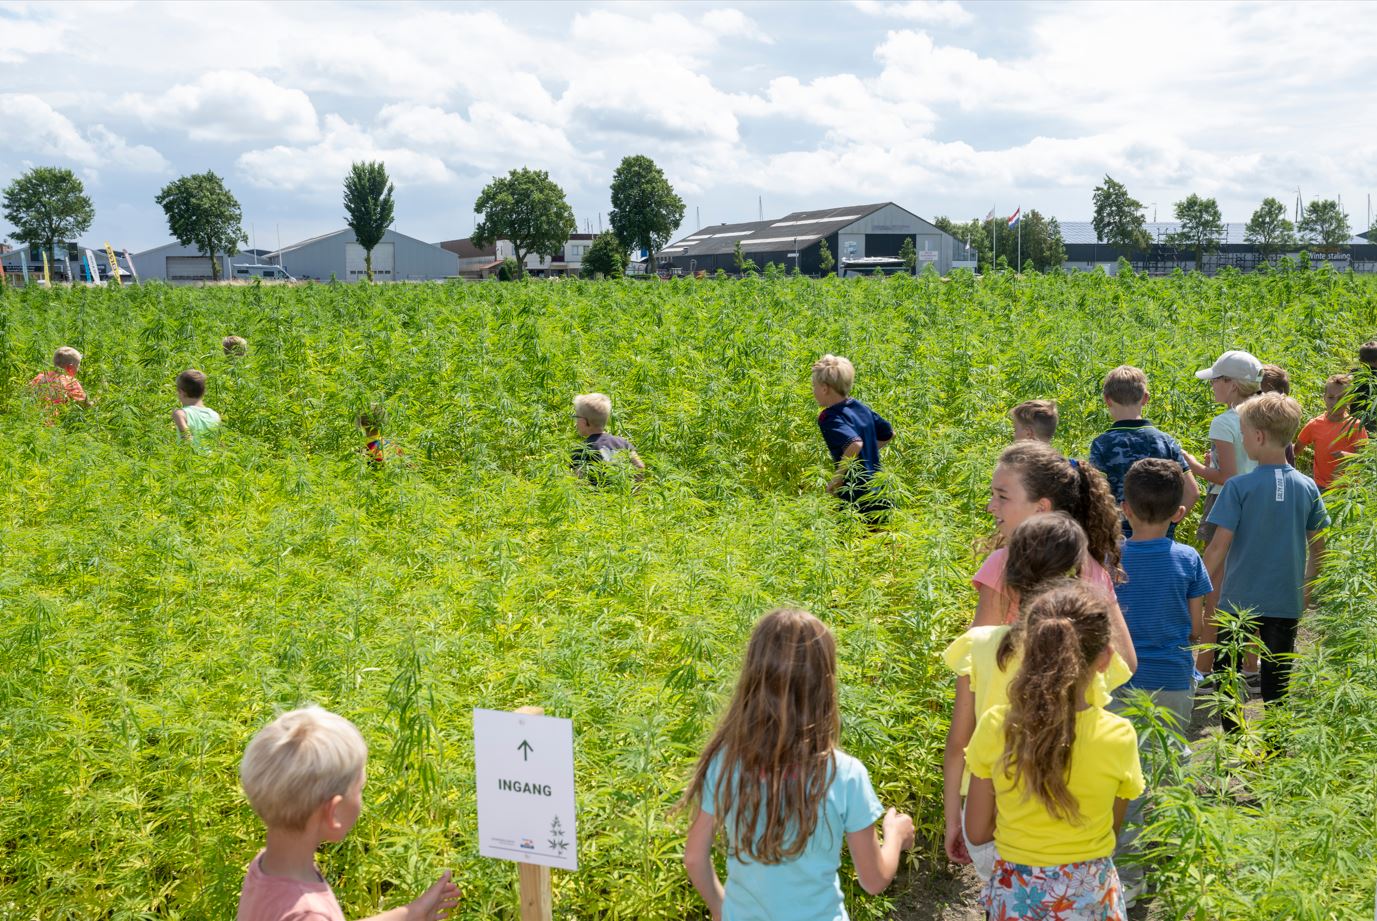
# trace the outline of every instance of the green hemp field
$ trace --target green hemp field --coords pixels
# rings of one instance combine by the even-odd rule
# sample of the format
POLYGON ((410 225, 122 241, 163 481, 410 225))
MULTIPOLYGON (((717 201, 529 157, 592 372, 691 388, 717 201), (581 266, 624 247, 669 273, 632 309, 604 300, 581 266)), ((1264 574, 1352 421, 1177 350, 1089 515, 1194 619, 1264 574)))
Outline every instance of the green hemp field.
MULTIPOLYGON (((342 844, 323 850, 320 863, 350 918, 414 898, 444 866, 455 869, 465 919, 515 916, 515 869, 476 856, 471 709, 535 705, 575 723, 580 871, 554 875, 557 918, 672 919, 707 917, 680 864, 686 816, 670 812, 734 680, 753 620, 783 602, 805 606, 833 626, 840 646, 844 747, 866 764, 883 801, 914 813, 920 864, 941 854, 941 755, 953 686, 939 653, 972 617, 991 466, 1009 439, 1008 407, 1034 397, 1060 403, 1059 448, 1081 457, 1107 423, 1098 392, 1104 372, 1124 362, 1147 371, 1153 420, 1198 455, 1208 447, 1209 387, 1192 376, 1225 349, 1242 348, 1288 369, 1307 416, 1320 412, 1323 379, 1353 366, 1357 345, 1377 334, 1377 283, 1323 270, 1249 276, 929 276, 855 280, 759 279, 432 285, 84 289, 0 291, 0 919, 229 919, 263 830, 238 789, 237 763, 250 736, 279 710, 314 701, 357 722, 371 748, 363 818, 342 844), (874 533, 822 493, 830 471, 810 392, 809 367, 825 351, 850 357, 857 367, 856 394, 896 425, 885 478, 899 508, 889 529, 874 533), (593 389, 613 397, 612 432, 634 441, 649 474, 596 489, 569 474, 573 394, 593 389), (202 453, 173 437, 174 376, 190 366, 209 375, 206 403, 224 416, 223 437, 202 453), (80 376, 94 406, 66 408, 54 423, 25 390, 61 344, 84 353, 80 376), (404 457, 379 470, 366 463, 355 417, 376 401, 404 457), (219 342, 231 333, 249 340, 247 357, 225 358, 219 342)), ((1274 757, 1206 735, 1188 777, 1162 779, 1154 838, 1163 843, 1164 916, 1218 919, 1354 919, 1371 912, 1377 842, 1377 468, 1369 455, 1333 507, 1337 527, 1288 712, 1269 717, 1288 740, 1274 757)), ((886 897, 864 897, 844 863, 852 917, 885 919, 917 874, 902 875, 886 897)))

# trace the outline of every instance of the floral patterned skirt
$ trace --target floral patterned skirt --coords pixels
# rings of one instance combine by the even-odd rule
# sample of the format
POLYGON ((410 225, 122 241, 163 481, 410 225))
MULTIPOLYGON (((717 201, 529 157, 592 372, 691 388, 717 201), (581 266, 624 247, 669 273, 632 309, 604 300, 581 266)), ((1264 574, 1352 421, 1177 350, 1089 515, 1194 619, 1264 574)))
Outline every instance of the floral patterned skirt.
POLYGON ((1127 915, 1119 879, 1111 858, 1056 866, 1036 867, 996 860, 993 873, 982 892, 982 902, 991 921, 1126 921, 1127 915))

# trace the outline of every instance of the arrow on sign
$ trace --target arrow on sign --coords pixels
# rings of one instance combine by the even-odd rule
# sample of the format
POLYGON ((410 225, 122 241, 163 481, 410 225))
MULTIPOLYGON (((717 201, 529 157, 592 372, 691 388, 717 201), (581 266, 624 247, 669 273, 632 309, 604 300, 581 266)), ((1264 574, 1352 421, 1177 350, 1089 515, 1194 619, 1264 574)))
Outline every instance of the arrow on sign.
POLYGON ((529 754, 533 749, 527 740, 523 740, 521 744, 517 748, 523 752, 523 761, 528 761, 529 757, 529 754))

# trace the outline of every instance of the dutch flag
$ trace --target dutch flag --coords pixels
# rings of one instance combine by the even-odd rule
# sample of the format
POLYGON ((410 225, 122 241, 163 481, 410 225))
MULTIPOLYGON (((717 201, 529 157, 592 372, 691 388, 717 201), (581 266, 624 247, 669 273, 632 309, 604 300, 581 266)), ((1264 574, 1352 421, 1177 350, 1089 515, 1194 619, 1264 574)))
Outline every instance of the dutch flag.
POLYGON ((1015 212, 1008 218, 1007 223, 1008 227, 1013 227, 1020 221, 1021 207, 1016 209, 1015 212))

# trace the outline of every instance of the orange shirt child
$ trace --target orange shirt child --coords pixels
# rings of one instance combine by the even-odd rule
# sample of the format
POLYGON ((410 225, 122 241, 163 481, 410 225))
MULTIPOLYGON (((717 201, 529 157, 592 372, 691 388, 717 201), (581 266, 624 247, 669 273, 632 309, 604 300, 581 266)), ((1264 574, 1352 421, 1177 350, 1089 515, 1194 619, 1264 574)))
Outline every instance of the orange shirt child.
POLYGON ((1315 484, 1322 490, 1328 490, 1339 473, 1339 466, 1345 457, 1355 452, 1367 442, 1367 434, 1359 421, 1350 415, 1344 399, 1352 380, 1350 375, 1340 374, 1329 377, 1324 390, 1326 413, 1311 420, 1301 429, 1294 447, 1298 456, 1305 446, 1310 446, 1314 451, 1313 468, 1315 484))

